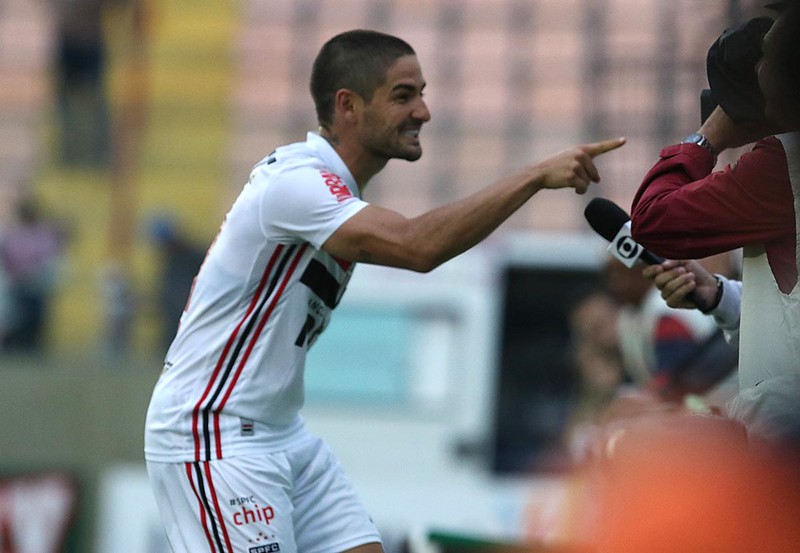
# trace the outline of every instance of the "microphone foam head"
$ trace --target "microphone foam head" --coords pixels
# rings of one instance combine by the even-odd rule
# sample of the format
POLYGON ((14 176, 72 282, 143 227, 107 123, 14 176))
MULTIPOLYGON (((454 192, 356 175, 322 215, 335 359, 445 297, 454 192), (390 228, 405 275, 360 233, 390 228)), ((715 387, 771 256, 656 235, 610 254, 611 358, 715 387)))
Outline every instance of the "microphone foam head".
POLYGON ((608 241, 612 241, 622 226, 631 219, 629 215, 615 203, 605 198, 593 198, 587 205, 584 211, 584 215, 591 227, 600 235, 608 241))

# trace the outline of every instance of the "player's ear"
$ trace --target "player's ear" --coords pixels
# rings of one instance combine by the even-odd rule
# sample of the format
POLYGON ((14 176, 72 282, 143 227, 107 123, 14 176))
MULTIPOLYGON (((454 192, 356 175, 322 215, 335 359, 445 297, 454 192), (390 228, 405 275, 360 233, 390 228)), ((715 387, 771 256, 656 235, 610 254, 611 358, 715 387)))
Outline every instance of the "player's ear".
POLYGON ((355 122, 362 112, 364 104, 363 100, 358 94, 351 90, 347 89, 339 89, 335 95, 335 108, 337 115, 346 121, 355 122))

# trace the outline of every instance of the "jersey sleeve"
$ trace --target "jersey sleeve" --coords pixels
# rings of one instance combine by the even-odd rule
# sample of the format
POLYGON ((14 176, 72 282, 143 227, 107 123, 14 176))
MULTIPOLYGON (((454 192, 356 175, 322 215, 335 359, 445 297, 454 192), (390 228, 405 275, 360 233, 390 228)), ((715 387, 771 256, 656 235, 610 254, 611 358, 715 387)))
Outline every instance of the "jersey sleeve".
POLYGON ((289 242, 300 239, 319 249, 330 236, 345 222, 369 204, 354 196, 339 176, 323 169, 305 167, 279 174, 270 179, 261 194, 260 214, 262 227, 267 237, 285 242, 289 242))

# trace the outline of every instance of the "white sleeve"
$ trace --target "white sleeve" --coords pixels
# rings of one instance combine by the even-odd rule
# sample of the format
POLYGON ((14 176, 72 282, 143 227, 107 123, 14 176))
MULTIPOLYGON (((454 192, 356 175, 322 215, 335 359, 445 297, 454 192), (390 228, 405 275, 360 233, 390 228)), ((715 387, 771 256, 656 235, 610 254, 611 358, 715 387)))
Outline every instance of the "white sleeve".
POLYGON ((741 293, 742 285, 741 281, 735 280, 730 280, 720 275, 718 275, 722 282, 723 288, 722 296, 719 304, 711 313, 717 326, 723 330, 727 342, 733 345, 738 345, 741 307, 741 293))
POLYGON ((274 175, 262 190, 260 206, 261 225, 267 237, 282 241, 292 241, 298 238, 309 243, 317 249, 346 221, 369 204, 354 196, 338 176, 314 168, 304 167, 274 175))

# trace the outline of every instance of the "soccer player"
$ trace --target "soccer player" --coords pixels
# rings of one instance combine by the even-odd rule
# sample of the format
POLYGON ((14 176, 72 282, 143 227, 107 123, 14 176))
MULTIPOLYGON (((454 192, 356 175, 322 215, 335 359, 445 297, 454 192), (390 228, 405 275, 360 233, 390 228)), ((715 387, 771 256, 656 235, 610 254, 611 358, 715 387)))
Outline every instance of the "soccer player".
POLYGON ((622 145, 625 139, 615 139, 576 147, 505 177, 473 195, 410 219, 360 199, 366 184, 393 158, 416 161, 421 155, 420 131, 431 116, 422 95, 426 84, 413 48, 401 39, 374 31, 356 30, 336 35, 324 45, 314 63, 310 85, 319 123, 319 133, 309 133, 305 142, 280 147, 255 166, 247 183, 227 215, 197 277, 176 337, 166 355, 163 372, 154 390, 147 417, 145 451, 149 474, 172 549, 178 552, 374 553, 382 551, 379 533, 326 444, 306 430, 299 412, 303 403, 303 371, 307 351, 326 326, 358 261, 427 272, 478 243, 541 189, 570 188, 581 194, 600 178, 592 158, 622 145))

